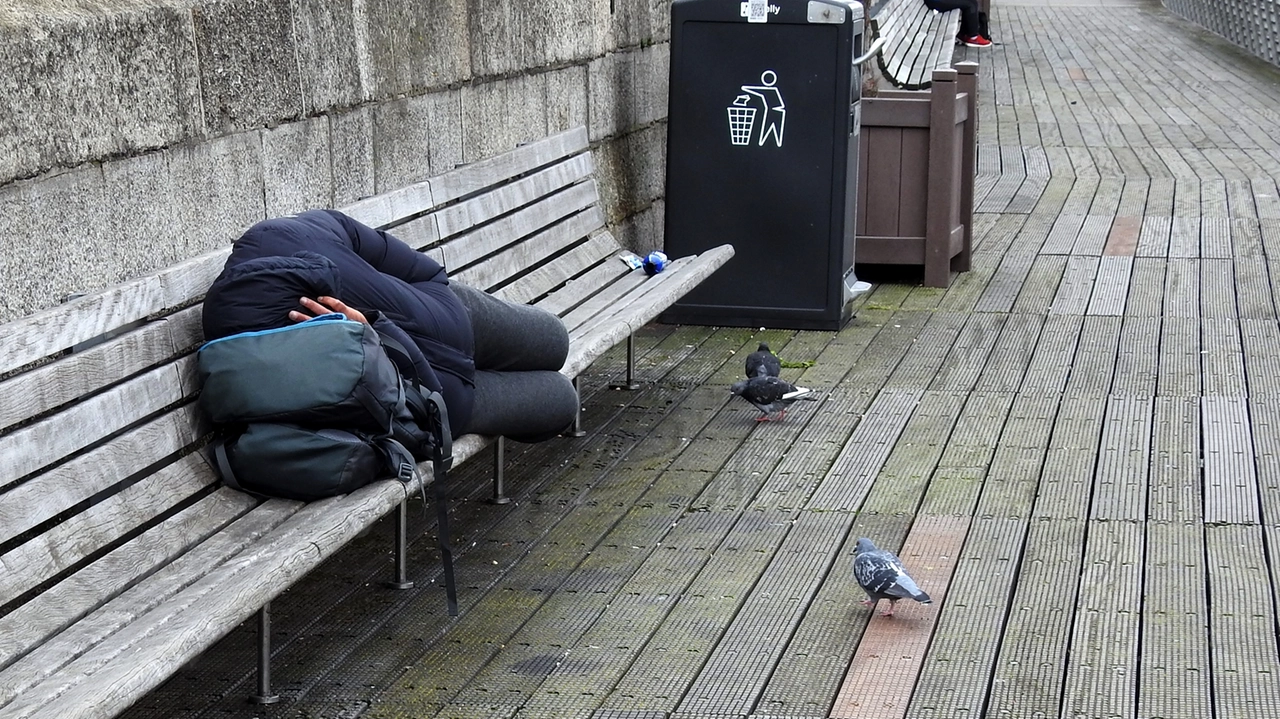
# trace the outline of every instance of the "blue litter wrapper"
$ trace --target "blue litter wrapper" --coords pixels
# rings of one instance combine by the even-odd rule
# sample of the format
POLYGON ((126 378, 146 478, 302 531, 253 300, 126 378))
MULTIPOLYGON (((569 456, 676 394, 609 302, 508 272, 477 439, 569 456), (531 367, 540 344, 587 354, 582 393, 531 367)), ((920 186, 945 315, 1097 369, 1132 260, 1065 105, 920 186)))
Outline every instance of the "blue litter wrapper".
POLYGON ((647 275, 652 276, 663 271, 669 262, 668 257, 662 252, 656 251, 649 254, 644 261, 644 269, 647 275))

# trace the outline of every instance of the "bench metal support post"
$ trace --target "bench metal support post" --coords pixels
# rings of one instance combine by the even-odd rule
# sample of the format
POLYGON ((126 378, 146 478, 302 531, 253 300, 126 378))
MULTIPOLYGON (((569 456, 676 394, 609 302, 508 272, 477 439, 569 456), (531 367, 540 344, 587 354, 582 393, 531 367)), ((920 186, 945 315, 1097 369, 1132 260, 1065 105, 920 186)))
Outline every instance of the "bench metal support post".
POLYGON ((394 540, 395 546, 395 571, 393 579, 385 582, 386 586, 393 589, 402 590, 414 587, 414 582, 407 579, 408 509, 407 499, 401 501, 398 507, 395 525, 395 536, 394 540))
POLYGON ((616 389, 633 391, 640 387, 639 383, 634 380, 634 359, 635 355, 634 338, 634 332, 629 332, 626 343, 626 379, 622 382, 613 382, 609 385, 611 389, 616 389))
POLYGON ((505 493, 504 457, 505 453, 505 437, 499 436, 494 443, 493 488, 493 495, 489 502, 496 505, 508 504, 511 500, 505 493))
POLYGON ((955 147, 957 97, 956 78, 958 73, 953 69, 934 70, 930 92, 929 171, 927 183, 924 267, 925 286, 944 287, 949 285, 951 264, 950 240, 952 232, 953 193, 958 189, 953 186, 957 172, 953 159, 955 147))
POLYGON ((582 437, 586 434, 581 425, 581 399, 579 381, 576 376, 572 381, 573 386, 578 395, 578 405, 575 414, 572 426, 564 435, 569 437, 582 437))
POLYGON ((274 704, 280 700, 280 696, 272 692, 270 668, 271 650, 270 644, 271 636, 270 603, 268 602, 261 607, 258 612, 258 684, 256 693, 250 696, 250 700, 257 704, 274 704))
POLYGON ((976 142, 978 119, 978 62, 967 61, 956 64, 958 92, 965 93, 969 114, 963 134, 961 157, 960 220, 965 226, 963 248, 953 261, 952 269, 959 272, 971 271, 971 261, 973 237, 974 190, 976 170, 976 142))

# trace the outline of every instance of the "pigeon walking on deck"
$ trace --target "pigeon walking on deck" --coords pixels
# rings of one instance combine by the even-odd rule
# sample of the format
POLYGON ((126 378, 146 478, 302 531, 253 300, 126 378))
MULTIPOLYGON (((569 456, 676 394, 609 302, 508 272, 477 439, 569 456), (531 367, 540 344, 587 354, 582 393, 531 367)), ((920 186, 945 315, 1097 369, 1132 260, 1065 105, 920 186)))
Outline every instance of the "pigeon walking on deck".
POLYGON ((878 549, 869 538, 860 538, 856 543, 853 573, 856 580, 869 597, 862 603, 874 608, 880 599, 888 599, 890 603, 888 610, 882 612, 882 616, 893 616, 894 606, 899 599, 909 598, 924 604, 931 604, 931 598, 921 590, 907 573, 900 559, 890 551, 878 549))
POLYGON ((750 353, 745 359, 745 370, 747 378, 766 376, 779 377, 781 369, 781 361, 770 349, 766 342, 760 342, 757 351, 750 353))
POLYGON ((816 401, 817 397, 813 393, 811 389, 796 386, 777 377, 764 375, 754 377, 734 383, 730 388, 731 394, 742 397, 756 407, 763 413, 756 421, 767 421, 773 419, 776 412, 778 420, 784 419, 787 407, 797 400, 816 401))

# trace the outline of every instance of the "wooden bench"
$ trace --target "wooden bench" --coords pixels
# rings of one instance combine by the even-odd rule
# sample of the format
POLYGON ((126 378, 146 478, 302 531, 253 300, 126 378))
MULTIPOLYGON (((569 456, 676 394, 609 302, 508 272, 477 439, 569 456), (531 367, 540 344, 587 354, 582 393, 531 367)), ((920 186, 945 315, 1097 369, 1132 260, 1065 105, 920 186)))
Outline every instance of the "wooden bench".
MULTIPOLYGON (((210 428, 197 411, 193 350, 201 343, 200 298, 224 264, 229 247, 0 327, 0 716, 64 719, 116 715, 240 623, 259 615, 259 701, 270 701, 269 602, 389 511, 399 509, 394 580, 404 583, 405 502, 420 486, 384 480, 346 496, 306 504, 281 500, 260 501, 221 485, 205 453, 210 428)), ((606 230, 585 129, 579 128, 342 209, 369 225, 384 228, 443 262, 452 277, 511 300, 543 306, 561 316, 571 333, 571 352, 563 373, 573 378, 595 359, 653 318, 733 256, 728 244, 673 263, 651 279, 618 260, 623 250, 606 230)), ((476 456, 492 439, 468 434, 453 443, 454 463, 476 456)))
POLYGON ((872 41, 880 44, 877 63, 883 76, 896 87, 911 90, 926 89, 932 85, 933 70, 951 68, 961 17, 960 10, 939 13, 930 9, 920 0, 882 0, 870 9, 870 24, 872 41))

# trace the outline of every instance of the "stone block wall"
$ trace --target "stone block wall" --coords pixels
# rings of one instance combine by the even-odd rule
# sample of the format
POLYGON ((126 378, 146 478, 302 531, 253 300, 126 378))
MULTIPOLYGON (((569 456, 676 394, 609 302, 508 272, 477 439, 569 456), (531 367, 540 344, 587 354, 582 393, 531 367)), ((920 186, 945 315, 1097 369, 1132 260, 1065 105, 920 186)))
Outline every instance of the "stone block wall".
POLYGON ((584 124, 595 147, 609 219, 620 240, 640 252, 661 246, 670 0, 28 0, 0 4, 0 231, 7 240, 0 256, 0 322, 48 307, 72 293, 93 291, 230 243, 242 229, 261 219, 315 207, 333 207, 504 151, 521 143, 584 124))

